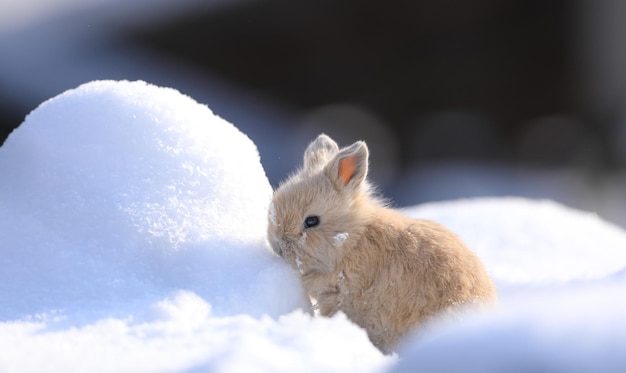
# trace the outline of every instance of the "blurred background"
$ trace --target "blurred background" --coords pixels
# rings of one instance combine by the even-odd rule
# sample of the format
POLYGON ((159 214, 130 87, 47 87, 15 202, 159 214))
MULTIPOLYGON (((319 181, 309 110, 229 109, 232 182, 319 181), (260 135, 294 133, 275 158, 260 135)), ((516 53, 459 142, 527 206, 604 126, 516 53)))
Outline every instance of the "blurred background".
POLYGON ((235 124, 258 145, 269 180, 274 186, 300 163, 304 148, 319 132, 326 132, 344 146, 363 138, 371 150, 371 175, 385 196, 393 199, 396 206, 476 196, 521 196, 553 199, 570 206, 591 211, 626 228, 626 2, 619 0, 477 0, 471 1, 381 0, 176 0, 39 0, 0 0, 0 143, 43 101, 93 79, 141 79, 157 85, 173 87, 210 107, 217 114, 235 124))

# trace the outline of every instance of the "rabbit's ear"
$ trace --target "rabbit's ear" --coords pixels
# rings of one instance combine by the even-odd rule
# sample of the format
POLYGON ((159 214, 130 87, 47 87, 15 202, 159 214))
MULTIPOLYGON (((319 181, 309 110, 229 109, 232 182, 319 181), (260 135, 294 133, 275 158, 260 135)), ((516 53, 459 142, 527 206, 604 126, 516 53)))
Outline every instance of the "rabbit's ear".
POLYGON ((320 134, 314 141, 309 144, 304 154, 304 169, 309 170, 317 167, 321 167, 325 165, 331 157, 337 153, 339 149, 337 143, 328 136, 324 134, 320 134))
POLYGON ((326 171, 328 176, 340 190, 348 187, 355 188, 359 186, 366 178, 368 170, 368 159, 369 153, 366 143, 362 141, 358 141, 352 145, 339 151, 327 166, 326 171))

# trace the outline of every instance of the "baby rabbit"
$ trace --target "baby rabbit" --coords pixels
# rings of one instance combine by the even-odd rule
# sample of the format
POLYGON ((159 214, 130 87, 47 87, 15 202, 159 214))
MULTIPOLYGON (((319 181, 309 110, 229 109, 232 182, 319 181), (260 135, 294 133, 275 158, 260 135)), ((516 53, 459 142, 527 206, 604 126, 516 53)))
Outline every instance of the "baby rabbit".
POLYGON ((330 316, 341 310, 352 321, 366 330, 371 341, 383 352, 390 353, 403 336, 432 317, 466 304, 496 302, 496 291, 481 262, 456 235, 435 222, 408 218, 385 206, 383 202, 373 196, 372 189, 366 178, 368 170, 368 147, 362 140, 342 149, 328 136, 322 134, 305 149, 303 167, 280 185, 274 193, 268 216, 268 239, 274 251, 300 272, 304 287, 310 297, 316 300, 319 313, 324 316, 330 316))

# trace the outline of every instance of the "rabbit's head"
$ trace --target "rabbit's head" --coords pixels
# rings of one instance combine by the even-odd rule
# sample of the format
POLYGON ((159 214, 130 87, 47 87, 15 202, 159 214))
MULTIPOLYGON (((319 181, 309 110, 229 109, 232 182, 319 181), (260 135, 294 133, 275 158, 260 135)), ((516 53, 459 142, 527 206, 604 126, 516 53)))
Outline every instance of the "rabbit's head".
POLYGON ((363 223, 368 213, 368 203, 375 201, 370 196, 370 188, 366 179, 368 168, 368 149, 366 143, 359 141, 341 150, 330 137, 322 134, 306 148, 302 168, 281 184, 275 192, 269 209, 268 222, 268 238, 273 250, 303 274, 332 272, 337 264, 342 260, 345 250, 349 250, 364 231, 363 223))

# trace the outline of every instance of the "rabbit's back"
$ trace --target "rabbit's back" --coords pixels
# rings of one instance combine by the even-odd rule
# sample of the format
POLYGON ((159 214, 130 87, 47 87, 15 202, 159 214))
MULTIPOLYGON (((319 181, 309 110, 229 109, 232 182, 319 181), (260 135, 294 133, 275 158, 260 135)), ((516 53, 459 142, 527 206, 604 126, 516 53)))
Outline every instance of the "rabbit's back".
POLYGON ((494 287, 481 262, 458 237, 439 224, 425 220, 410 219, 390 210, 381 209, 373 218, 354 247, 349 250, 334 272, 326 276, 329 281, 317 281, 317 296, 321 315, 330 315, 341 310, 357 324, 366 329, 372 342, 385 352, 390 352, 401 337, 430 318, 465 305, 495 302, 496 296, 494 287))

